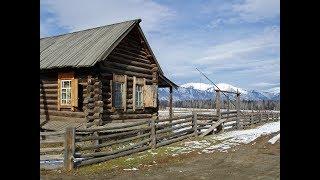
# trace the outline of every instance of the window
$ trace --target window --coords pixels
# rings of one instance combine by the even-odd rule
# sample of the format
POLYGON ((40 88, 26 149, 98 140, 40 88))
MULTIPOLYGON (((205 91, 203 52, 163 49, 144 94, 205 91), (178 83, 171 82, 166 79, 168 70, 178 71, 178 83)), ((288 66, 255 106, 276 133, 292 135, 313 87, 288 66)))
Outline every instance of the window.
POLYGON ((118 82, 114 82, 113 84, 114 94, 113 92, 114 100, 114 107, 117 108, 122 108, 122 101, 123 87, 123 83, 118 82))
POLYGON ((61 101, 61 105, 71 105, 71 80, 61 80, 61 98, 60 96, 61 101))
POLYGON ((135 104, 137 108, 141 108, 143 107, 143 103, 142 99, 143 101, 142 95, 143 91, 142 93, 142 85, 136 85, 136 89, 135 98, 136 96, 135 100, 135 104))
POLYGON ((78 79, 75 78, 74 72, 67 72, 61 73, 63 72, 59 73, 58 74, 58 87, 57 92, 58 90, 57 101, 57 110, 61 110, 61 108, 65 108, 70 109, 73 111, 77 110, 74 108, 78 107, 78 79))

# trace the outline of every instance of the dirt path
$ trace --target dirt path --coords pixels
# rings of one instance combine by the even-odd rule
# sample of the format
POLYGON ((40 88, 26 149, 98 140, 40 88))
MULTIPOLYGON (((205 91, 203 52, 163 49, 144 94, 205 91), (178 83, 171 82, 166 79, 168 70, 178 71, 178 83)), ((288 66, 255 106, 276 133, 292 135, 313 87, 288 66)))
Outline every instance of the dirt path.
POLYGON ((101 172, 86 176, 75 175, 69 176, 61 174, 59 175, 45 175, 40 178, 43 179, 113 179, 117 180, 126 179, 131 179, 135 180, 144 179, 222 179, 280 179, 280 140, 272 145, 267 141, 278 133, 274 133, 270 135, 263 136, 248 144, 235 146, 226 152, 202 153, 195 151, 188 154, 184 154, 166 159, 158 160, 156 165, 139 168, 139 170, 127 171, 116 169, 112 171, 105 172, 101 172))

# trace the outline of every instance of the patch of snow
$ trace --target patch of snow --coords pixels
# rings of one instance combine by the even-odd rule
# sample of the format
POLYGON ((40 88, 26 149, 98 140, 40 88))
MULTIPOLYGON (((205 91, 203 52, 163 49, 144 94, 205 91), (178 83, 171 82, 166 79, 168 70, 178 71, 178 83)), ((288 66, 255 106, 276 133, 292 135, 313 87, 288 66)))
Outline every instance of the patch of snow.
POLYGON ((231 131, 215 136, 210 137, 216 140, 222 141, 221 143, 217 144, 216 144, 205 149, 202 151, 207 153, 209 152, 213 152, 215 150, 222 151, 230 148, 234 146, 242 143, 247 144, 253 141, 259 137, 263 135, 267 135, 276 132, 280 131, 280 122, 278 121, 279 122, 274 122, 268 123, 253 129, 243 130, 231 131))
POLYGON ((133 171, 140 170, 136 168, 132 168, 130 169, 122 169, 125 171, 133 171))
POLYGON ((280 137, 280 132, 279 134, 275 136, 268 141, 269 143, 274 144, 280 137))

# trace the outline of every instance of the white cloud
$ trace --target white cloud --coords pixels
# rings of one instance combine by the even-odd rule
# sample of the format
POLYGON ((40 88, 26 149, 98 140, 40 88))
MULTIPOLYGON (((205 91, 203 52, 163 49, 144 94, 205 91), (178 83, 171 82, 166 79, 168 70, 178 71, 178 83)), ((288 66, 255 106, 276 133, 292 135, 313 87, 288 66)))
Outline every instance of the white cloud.
POLYGON ((248 57, 249 55, 258 54, 271 51, 275 49, 279 51, 280 42, 279 27, 271 27, 265 29, 263 33, 247 38, 233 41, 216 45, 208 48, 202 57, 197 60, 198 63, 210 64, 214 64, 218 61, 221 61, 241 59, 241 56, 248 57))
POLYGON ((279 83, 273 83, 263 82, 259 82, 261 83, 256 83, 252 84, 252 86, 259 87, 268 87, 275 86, 279 86, 279 83))
POLYGON ((280 0, 246 0, 244 3, 240 4, 234 4, 232 8, 234 12, 238 13, 240 19, 249 22, 255 22, 260 21, 266 19, 277 17, 280 13, 280 0))
MULTIPOLYGON (((55 25, 72 31, 80 30, 104 25, 133 19, 143 18, 142 25, 145 32, 157 30, 163 22, 170 18, 174 16, 174 12, 168 8, 154 2, 150 0, 143 0, 121 1, 111 0, 107 1, 103 0, 67 0, 69 1, 61 0, 41 0, 41 6, 53 15, 55 19, 54 22, 43 22, 41 23, 50 24, 55 23, 55 25)), ((45 32, 40 32, 43 34, 45 32)))

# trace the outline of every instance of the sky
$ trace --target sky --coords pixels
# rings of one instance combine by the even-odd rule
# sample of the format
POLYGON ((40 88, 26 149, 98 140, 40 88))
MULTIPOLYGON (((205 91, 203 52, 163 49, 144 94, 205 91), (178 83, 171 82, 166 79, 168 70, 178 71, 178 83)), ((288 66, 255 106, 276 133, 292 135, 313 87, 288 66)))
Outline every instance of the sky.
POLYGON ((40 37, 44 37, 66 33, 138 18, 142 19, 140 25, 162 69, 167 77, 179 85, 190 82, 199 82, 211 84, 195 68, 201 69, 214 83, 226 83, 246 89, 265 90, 280 86, 280 0, 162 0, 46 0, 40 0, 40 37))

